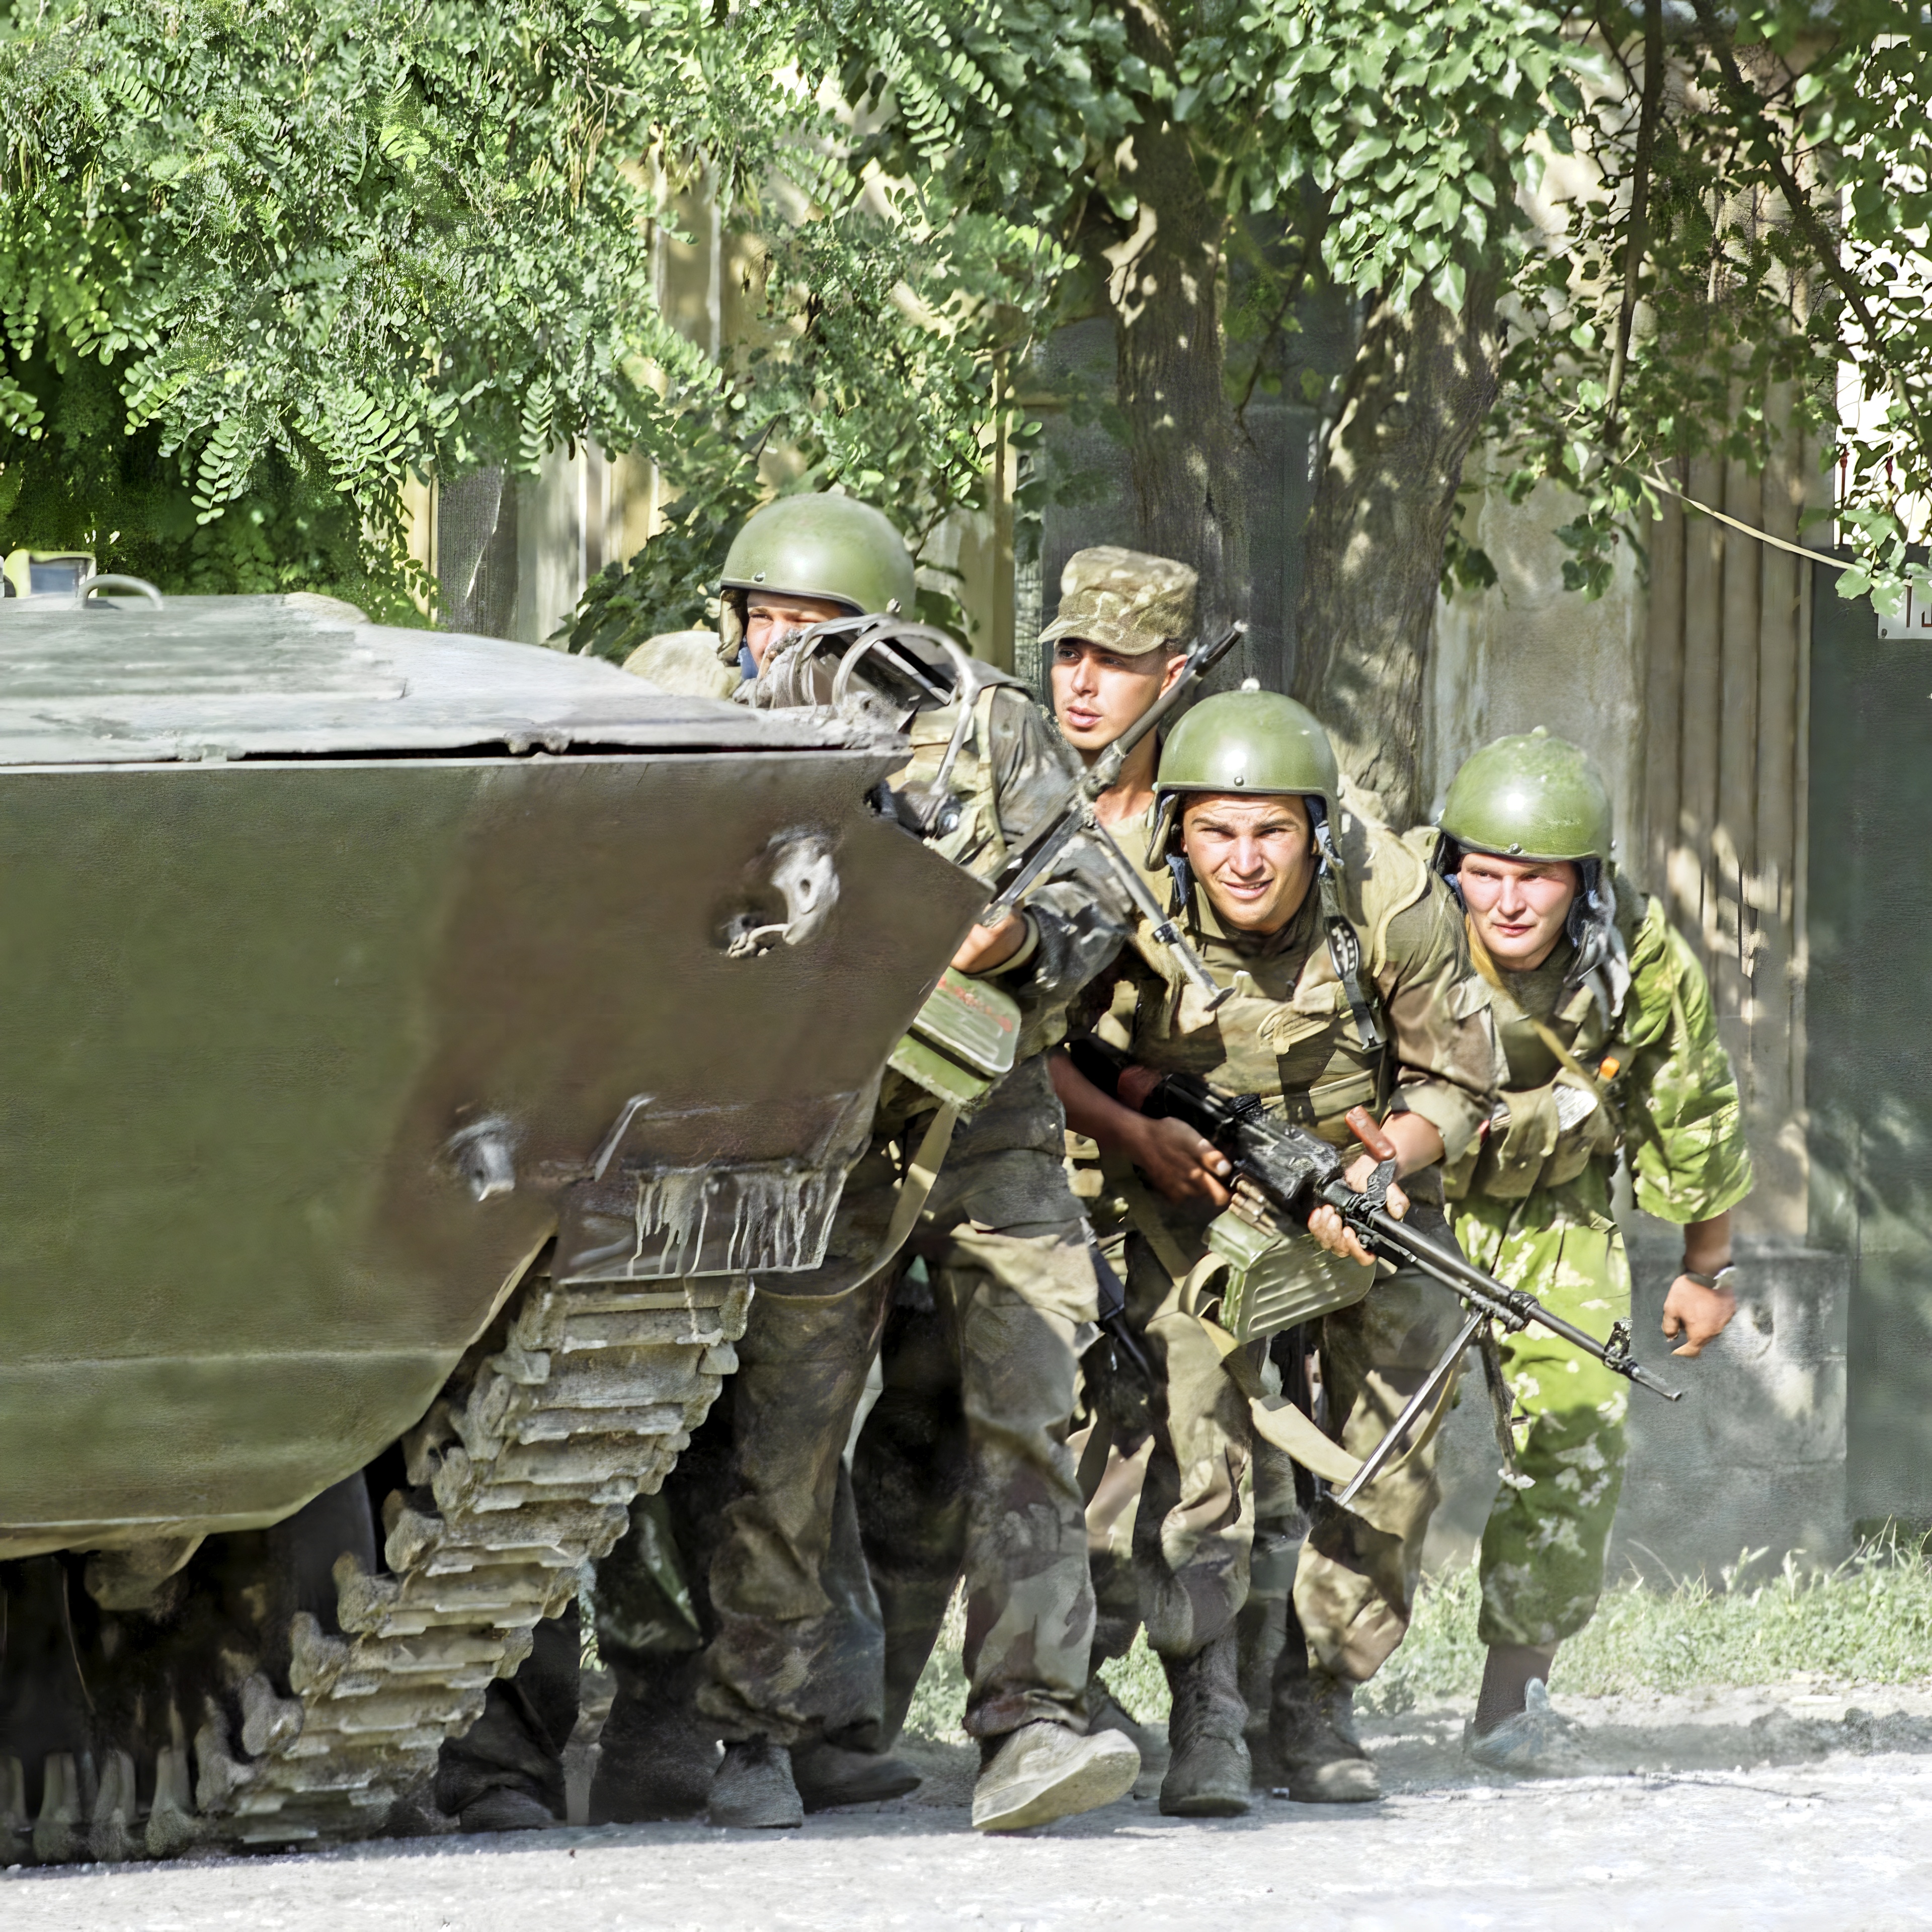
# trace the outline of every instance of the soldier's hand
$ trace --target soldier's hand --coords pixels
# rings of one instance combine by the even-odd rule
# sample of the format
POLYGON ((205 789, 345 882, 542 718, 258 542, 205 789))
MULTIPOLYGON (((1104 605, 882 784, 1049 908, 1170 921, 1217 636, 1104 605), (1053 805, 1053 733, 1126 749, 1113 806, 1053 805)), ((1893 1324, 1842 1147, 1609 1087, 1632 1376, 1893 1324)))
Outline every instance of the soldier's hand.
MULTIPOLYGON (((1358 1194, 1365 1190, 1378 1164, 1372 1154, 1360 1155, 1345 1169, 1344 1180, 1350 1190, 1358 1194)), ((1400 1184, 1392 1180, 1387 1190, 1384 1202, 1385 1210, 1396 1220, 1405 1220, 1411 1202, 1400 1184)))
POLYGON ((951 964, 958 971, 969 974, 986 973, 1004 963, 1018 951, 1026 938, 1027 926, 1023 915, 1011 911, 993 926, 974 925, 954 955, 951 964))
POLYGON ((1736 1297, 1726 1288, 1709 1288, 1679 1274, 1669 1290, 1663 1310, 1661 1329, 1666 1339, 1683 1335, 1683 1343, 1672 1352, 1675 1355, 1695 1358, 1725 1329, 1736 1313, 1736 1297))
POLYGON ((1354 1232, 1348 1228, 1336 1208, 1324 1203, 1310 1214, 1306 1230, 1320 1246, 1336 1256, 1360 1264, 1368 1264, 1372 1258, 1354 1232))
POLYGON ((1209 1141, 1179 1120, 1171 1118, 1148 1119, 1142 1116, 1132 1137, 1132 1160, 1156 1190, 1167 1198, 1180 1203, 1202 1198, 1217 1208, 1226 1207, 1232 1196, 1225 1183, 1232 1174, 1232 1164, 1209 1141))

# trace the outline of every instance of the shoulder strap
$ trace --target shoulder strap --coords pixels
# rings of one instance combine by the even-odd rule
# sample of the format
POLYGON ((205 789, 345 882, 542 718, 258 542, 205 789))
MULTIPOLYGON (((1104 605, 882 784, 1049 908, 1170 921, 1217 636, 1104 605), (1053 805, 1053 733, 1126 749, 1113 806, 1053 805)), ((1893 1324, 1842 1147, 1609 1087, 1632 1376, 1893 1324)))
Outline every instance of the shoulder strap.
POLYGON ((1365 1053, 1378 1054, 1385 1043, 1362 988, 1363 952, 1360 938, 1354 926, 1342 913, 1338 891, 1330 872, 1324 867, 1321 877, 1322 908, 1330 959, 1347 998, 1361 1047, 1365 1053))
POLYGON ((974 778, 974 802, 982 821, 992 832, 998 862, 1004 862, 1010 842, 998 808, 998 788, 992 729, 992 708, 998 693, 1009 681, 1000 674, 988 680, 975 697, 973 704, 973 730, 977 756, 974 778))
MULTIPOLYGON (((1527 1012, 1523 1016, 1534 1033, 1567 1072, 1579 1080, 1604 1108, 1608 1118, 1622 1130, 1622 1120, 1606 1083, 1596 1073, 1586 1068, 1551 1027, 1527 1012)), ((1482 940, 1473 920, 1466 916, 1466 928, 1471 958, 1480 976, 1494 988, 1502 990, 1499 970, 1482 940)))

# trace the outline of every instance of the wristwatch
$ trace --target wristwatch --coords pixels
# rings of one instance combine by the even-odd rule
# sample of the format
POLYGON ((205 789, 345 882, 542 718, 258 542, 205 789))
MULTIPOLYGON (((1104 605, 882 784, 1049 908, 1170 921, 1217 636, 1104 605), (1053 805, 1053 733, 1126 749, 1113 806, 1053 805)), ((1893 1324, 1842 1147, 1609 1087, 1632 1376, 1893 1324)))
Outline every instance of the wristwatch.
POLYGON ((1732 1292, 1732 1282, 1737 1273, 1735 1264, 1727 1263, 1711 1275, 1686 1268, 1680 1271, 1683 1277, 1705 1288, 1732 1292))

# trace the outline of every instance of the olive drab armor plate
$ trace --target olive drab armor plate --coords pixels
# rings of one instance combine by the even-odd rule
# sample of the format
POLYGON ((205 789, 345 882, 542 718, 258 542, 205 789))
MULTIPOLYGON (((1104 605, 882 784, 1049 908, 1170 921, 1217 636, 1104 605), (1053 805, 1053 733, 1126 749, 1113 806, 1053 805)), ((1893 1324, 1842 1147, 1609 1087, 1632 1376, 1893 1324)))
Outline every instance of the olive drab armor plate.
POLYGON ((603 663, 483 638, 381 629, 328 599, 179 598, 159 611, 12 602, 0 617, 0 824, 5 825, 0 1019, 0 1557, 271 1522, 357 1468, 413 1425, 562 1217, 556 1282, 619 1271, 682 1306, 689 1279, 809 1267, 818 1260, 845 1160, 864 1137, 878 1078, 985 890, 874 811, 867 798, 904 749, 850 722, 664 696, 603 663))

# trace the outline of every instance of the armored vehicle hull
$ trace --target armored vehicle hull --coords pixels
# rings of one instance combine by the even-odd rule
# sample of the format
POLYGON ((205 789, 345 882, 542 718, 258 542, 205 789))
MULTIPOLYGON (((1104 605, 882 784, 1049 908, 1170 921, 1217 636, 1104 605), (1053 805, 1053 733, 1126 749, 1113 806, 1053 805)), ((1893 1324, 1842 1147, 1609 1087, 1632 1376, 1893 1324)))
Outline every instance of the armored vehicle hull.
POLYGON ((178 599, 164 610, 18 608, 0 620, 0 1573, 16 1636, 0 1668, 0 1859, 164 1852, 205 1842, 292 1844, 436 1822, 428 1794, 436 1756, 622 1528, 632 1496, 657 1486, 717 1390, 759 1277, 814 1264, 884 1065, 983 895, 871 806, 898 753, 853 724, 666 696, 604 665, 491 640, 381 631, 320 600, 178 599), (364 1494, 382 1514, 381 1547, 356 1523, 364 1494))

